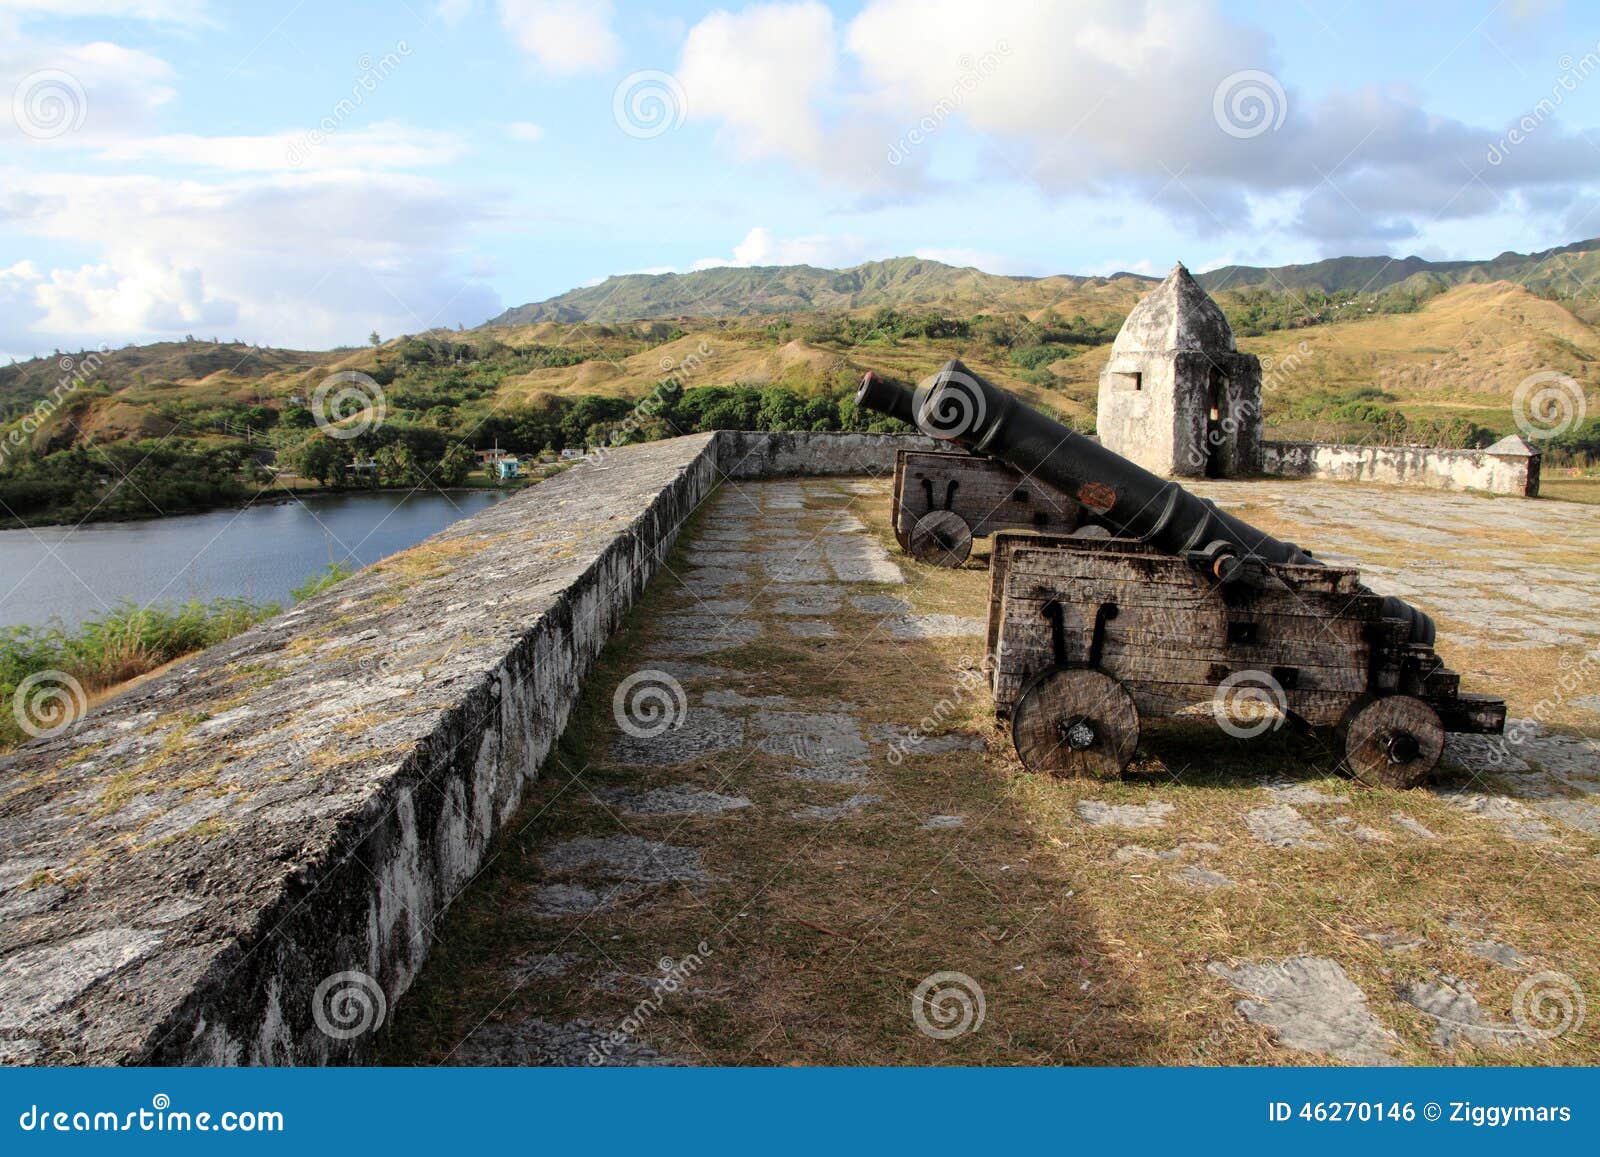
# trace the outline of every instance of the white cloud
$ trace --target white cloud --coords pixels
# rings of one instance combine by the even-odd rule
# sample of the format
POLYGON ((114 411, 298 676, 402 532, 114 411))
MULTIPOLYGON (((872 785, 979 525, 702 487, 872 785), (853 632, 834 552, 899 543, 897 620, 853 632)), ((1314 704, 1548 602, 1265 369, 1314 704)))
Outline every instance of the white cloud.
POLYGON ((408 127, 394 122, 381 122, 364 129, 339 130, 314 139, 305 132, 292 131, 250 136, 214 137, 186 134, 128 138, 106 146, 99 151, 100 158, 115 161, 159 161, 174 164, 246 172, 309 170, 396 170, 450 163, 465 153, 465 141, 450 133, 408 127))
POLYGON ((676 76, 684 91, 687 119, 720 121, 725 141, 744 157, 782 159, 816 171, 835 183, 864 193, 884 193, 908 186, 920 171, 920 159, 903 170, 886 160, 894 139, 893 124, 873 109, 834 95, 842 84, 836 31, 831 10, 817 2, 752 6, 737 13, 715 10, 692 28, 686 38, 676 76))
POLYGON ((608 69, 619 57, 619 45, 611 26, 613 11, 610 0, 498 0, 501 22, 520 47, 548 72, 562 76, 608 69))
POLYGON ((173 98, 172 69, 165 61, 143 52, 102 41, 76 45, 47 43, 19 36, 0 44, 0 100, 9 93, 12 102, 0 112, 0 141, 18 141, 33 149, 62 148, 112 141, 146 128, 154 112, 173 98))
POLYGON ((444 23, 453 27, 457 25, 470 14, 474 6, 472 0, 440 0, 433 7, 434 15, 444 23))
POLYGON ((507 133, 512 139, 527 143, 536 143, 544 137, 544 130, 540 125, 529 122, 513 122, 507 126, 507 133))
POLYGON ((832 11, 819 3, 755 6, 738 13, 714 11, 692 28, 685 42, 677 75, 686 93, 689 116, 720 118, 745 154, 756 157, 783 156, 813 161, 823 150, 822 127, 814 105, 818 96, 836 84, 837 56, 832 11))
POLYGON ((776 238, 766 227, 750 228, 745 237, 735 246, 732 256, 702 258, 693 263, 692 269, 805 264, 828 268, 848 266, 868 260, 869 243, 859 237, 819 234, 790 238, 776 238))
POLYGON ((501 308, 497 295, 462 269, 465 234, 494 211, 487 201, 436 181, 401 173, 309 173, 249 177, 214 183, 135 176, 98 176, 76 173, 25 175, 0 171, 0 183, 12 193, 9 227, 97 254, 82 266, 42 271, 25 263, 0 274, 0 326, 0 349, 20 350, 168 337, 191 331, 269 343, 321 347, 355 341, 372 328, 395 333, 462 321, 478 322, 501 308))
POLYGON ((22 16, 43 15, 57 18, 94 16, 133 19, 156 23, 169 23, 192 26, 211 23, 207 0, 0 0, 0 15, 13 14, 22 16))
POLYGON ((1499 164, 1489 164, 1488 149, 1502 133, 1430 112, 1405 86, 1373 86, 1312 97, 1286 81, 1269 34, 1222 11, 1213 0, 984 0, 870 0, 841 31, 828 10, 817 3, 764 4, 710 14, 689 32, 677 75, 687 94, 688 117, 720 124, 723 138, 748 159, 781 161, 855 191, 879 197, 930 190, 940 152, 973 171, 968 180, 1026 181, 1054 197, 1114 198, 1160 211, 1192 235, 1249 234, 1271 223, 1328 247, 1388 246, 1437 223, 1515 212, 1538 201, 1551 221, 1577 201, 1586 182, 1600 179, 1600 152, 1554 123, 1543 124, 1499 164))
POLYGON ((1035 262, 1019 259, 1014 256, 991 251, 965 247, 919 247, 912 252, 915 257, 963 268, 969 267, 996 274, 1038 276, 1057 271, 1046 269, 1035 262))

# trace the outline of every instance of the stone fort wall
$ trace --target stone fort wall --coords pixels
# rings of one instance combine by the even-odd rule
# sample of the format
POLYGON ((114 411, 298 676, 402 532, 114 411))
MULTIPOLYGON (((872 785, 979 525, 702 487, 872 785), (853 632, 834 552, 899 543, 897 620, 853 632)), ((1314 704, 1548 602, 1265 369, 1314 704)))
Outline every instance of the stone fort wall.
POLYGON ((889 474, 897 447, 929 448, 929 439, 857 434, 751 434, 722 432, 617 449, 530 488, 94 709, 72 729, 0 757, 0 1030, 0 1063, 318 1064, 357 1061, 375 1036, 367 1031, 410 987, 451 902, 473 876, 552 752, 596 659, 706 496, 724 480, 790 474, 889 474))
POLYGON ((1274 476, 1423 486, 1438 489, 1533 497, 1539 493, 1539 458, 1522 455, 1499 455, 1480 450, 1468 450, 1294 442, 1263 441, 1262 473, 1274 476))

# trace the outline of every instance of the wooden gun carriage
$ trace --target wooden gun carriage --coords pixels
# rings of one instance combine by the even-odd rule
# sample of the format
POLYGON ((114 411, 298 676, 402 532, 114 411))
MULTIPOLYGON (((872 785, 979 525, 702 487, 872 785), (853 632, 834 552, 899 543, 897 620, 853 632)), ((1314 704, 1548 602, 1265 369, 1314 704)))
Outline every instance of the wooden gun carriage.
POLYGON ((892 495, 892 524, 897 541, 908 554, 922 562, 948 567, 962 566, 971 553, 973 538, 990 536, 1001 530, 1029 529, 1041 532, 1067 533, 1078 528, 1084 520, 1083 506, 1063 492, 1026 476, 1001 460, 960 453, 898 450, 892 495))
POLYGON ((940 551, 963 558, 961 526, 994 530, 988 636, 997 716, 1010 720, 1017 752, 1028 769, 1064 776, 1119 777, 1137 749, 1141 717, 1169 716, 1207 705, 1226 731, 1245 738, 1288 718, 1313 727, 1336 728, 1349 772, 1367 782, 1403 787, 1420 785, 1439 759, 1447 732, 1500 733, 1506 716, 1504 700, 1460 693, 1459 678, 1434 653, 1434 621, 1417 607, 1366 589, 1354 568, 1330 566, 1072 431, 951 360, 916 391, 893 393, 868 376, 857 403, 914 418, 917 427, 980 455, 1002 459, 1011 475, 983 456, 977 465, 951 466, 961 455, 902 455, 895 482, 895 530, 908 550, 928 539, 940 551), (1017 534, 994 522, 971 522, 956 507, 962 481, 1013 513, 1019 505, 1003 488, 1025 479, 1082 527, 1074 534, 1017 534), (942 479, 951 495, 940 504, 942 479))
MULTIPOLYGON (((947 452, 898 450, 894 476, 891 523, 898 543, 908 554, 922 562, 945 567, 960 567, 970 555, 973 540, 1006 529, 1031 529, 1042 532, 1071 532, 1084 522, 1082 504, 1053 486, 1030 477, 1000 458, 967 453, 957 447, 947 452)), ((855 398, 858 405, 920 428, 917 408, 924 397, 868 371, 855 398)))
POLYGON ((1233 734, 1250 738, 1291 718, 1309 726, 1335 729, 1351 774, 1366 782, 1406 788, 1422 783, 1440 757, 1446 732, 1500 732, 1506 714, 1503 700, 1459 693, 1459 679, 1426 644, 1410 642, 1406 622, 1385 617, 1383 599, 1362 587, 1353 568, 1253 563, 1225 584, 1202 562, 1172 556, 1127 539, 997 534, 992 559, 988 630, 997 717, 1009 719, 1018 755, 1030 770, 1063 776, 1118 777, 1135 754, 1142 718, 1169 716, 1202 706, 1233 734))

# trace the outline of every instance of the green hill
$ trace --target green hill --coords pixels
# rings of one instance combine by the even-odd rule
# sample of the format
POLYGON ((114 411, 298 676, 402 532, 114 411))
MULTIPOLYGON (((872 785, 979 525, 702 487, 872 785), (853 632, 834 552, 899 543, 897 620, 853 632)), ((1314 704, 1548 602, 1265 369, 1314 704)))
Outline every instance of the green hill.
MULTIPOLYGON (((929 308, 961 313, 1054 309, 1075 311, 1080 299, 1115 285, 1137 297, 1154 279, 1126 272, 1100 278, 1063 275, 1036 277, 998 275, 917 258, 894 258, 837 270, 808 266, 721 267, 682 274, 628 274, 505 311, 488 323, 504 327, 544 322, 613 321, 659 318, 722 317, 866 309, 887 306, 899 309, 929 308)), ((1532 254, 1507 253, 1482 261, 1429 261, 1419 257, 1341 257, 1309 264, 1274 267, 1225 266, 1197 278, 1209 292, 1264 290, 1270 292, 1376 293, 1402 286, 1423 293, 1458 284, 1508 280, 1557 299, 1574 298, 1600 274, 1600 238, 1532 254)))
POLYGON ((1309 264, 1276 267, 1224 266, 1196 277, 1209 292, 1262 288, 1275 292, 1315 289, 1325 292, 1378 292, 1417 279, 1418 286, 1435 280, 1446 285, 1507 280, 1555 297, 1574 297, 1600 270, 1600 239, 1593 239, 1527 255, 1507 251, 1492 259, 1477 261, 1430 261, 1417 257, 1340 257, 1309 264))
MULTIPOLYGON (((917 258, 894 258, 837 270, 808 266, 721 267, 684 274, 628 274, 506 311, 489 322, 493 325, 524 325, 547 321, 612 321, 650 318, 711 317, 854 310, 878 307, 979 310, 1041 308, 1082 287, 1104 285, 1111 279, 1062 276, 1044 278, 998 275, 917 258)), ((1147 286, 1151 279, 1119 274, 1147 286)))

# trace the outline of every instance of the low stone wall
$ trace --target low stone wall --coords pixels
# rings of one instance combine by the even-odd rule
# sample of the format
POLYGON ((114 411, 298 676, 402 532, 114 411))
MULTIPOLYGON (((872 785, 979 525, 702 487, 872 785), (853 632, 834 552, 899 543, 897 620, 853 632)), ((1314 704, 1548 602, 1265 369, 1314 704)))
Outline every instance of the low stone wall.
POLYGON ((865 435, 719 433, 622 448, 518 494, 92 711, 74 727, 0 759, 0 1063, 300 1064, 359 1061, 369 1029, 405 993, 425 960, 437 922, 472 876, 556 743, 593 662, 656 571, 684 522, 721 480, 791 473, 881 473, 892 468, 894 449, 926 440, 865 435))
POLYGON ((732 479, 795 475, 849 474, 878 476, 892 473, 897 449, 937 450, 949 445, 924 436, 844 433, 759 433, 726 431, 721 433, 720 465, 723 472, 732 479))
POLYGON ((1264 441, 1262 473, 1274 476, 1415 485, 1447 490, 1468 490, 1530 497, 1538 495, 1538 456, 1493 454, 1488 451, 1264 441))

